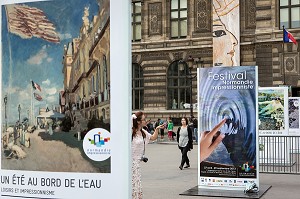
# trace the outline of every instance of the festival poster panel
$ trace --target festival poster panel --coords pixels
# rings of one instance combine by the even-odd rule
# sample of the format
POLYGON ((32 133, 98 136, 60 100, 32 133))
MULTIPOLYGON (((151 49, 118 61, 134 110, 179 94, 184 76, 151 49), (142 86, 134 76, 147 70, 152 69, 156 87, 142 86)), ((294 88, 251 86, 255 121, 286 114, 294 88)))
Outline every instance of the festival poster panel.
POLYGON ((259 87, 258 96, 258 103, 259 113, 258 111, 259 119, 259 135, 288 135, 289 124, 288 115, 288 87, 259 87))
POLYGON ((129 100, 123 100, 124 104, 117 101, 124 92, 117 89, 129 90, 124 82, 129 82, 129 49, 129 29, 124 29, 124 37, 112 33, 120 30, 117 24, 122 23, 129 26, 129 4, 106 0, 75 0, 69 1, 61 0, 49 1, 9 0, 1 3, 1 100, 1 168, 1 198, 72 198, 76 199, 87 198, 126 198, 130 196, 129 175, 129 138, 126 134, 118 135, 110 132, 118 132, 114 124, 121 117, 126 119, 117 123, 130 130, 129 122, 130 104, 129 100), (119 84, 114 71, 123 71, 128 79, 119 84), (117 63, 116 55, 123 61, 124 69, 116 69, 122 63, 117 63), (119 187, 117 193, 114 187, 119 187), (122 21, 111 20, 117 18, 122 21))
POLYGON ((289 97, 288 100, 288 104, 289 122, 289 135, 300 135, 300 114, 299 110, 300 98, 298 97, 289 97))
MULTIPOLYGON (((206 68, 198 70, 199 82, 198 90, 199 112, 199 133, 206 132, 205 135, 224 119, 227 121, 214 136, 211 145, 218 139, 217 137, 222 135, 224 137, 211 154, 201 162, 201 157, 205 152, 205 148, 201 147, 204 143, 200 141, 200 152, 199 159, 200 164, 199 173, 198 186, 213 187, 223 188, 221 187, 243 189, 249 181, 258 183, 258 178, 257 143, 257 101, 257 66, 240 66, 238 67, 222 67, 206 68)), ((205 139, 203 133, 200 140, 205 139)))

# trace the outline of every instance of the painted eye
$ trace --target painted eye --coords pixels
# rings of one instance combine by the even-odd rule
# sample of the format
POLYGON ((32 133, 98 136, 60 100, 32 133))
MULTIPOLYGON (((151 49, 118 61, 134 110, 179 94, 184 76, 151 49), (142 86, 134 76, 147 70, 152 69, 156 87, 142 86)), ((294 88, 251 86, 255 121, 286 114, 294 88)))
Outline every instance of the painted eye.
POLYGON ((213 37, 220 37, 226 35, 226 32, 223 30, 215 30, 217 31, 213 31, 213 37))

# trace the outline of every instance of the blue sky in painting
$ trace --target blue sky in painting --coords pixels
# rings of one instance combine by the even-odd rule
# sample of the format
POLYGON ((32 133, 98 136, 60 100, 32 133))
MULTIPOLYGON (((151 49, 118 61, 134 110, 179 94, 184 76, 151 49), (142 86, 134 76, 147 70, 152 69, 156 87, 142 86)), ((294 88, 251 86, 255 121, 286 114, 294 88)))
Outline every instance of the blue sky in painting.
POLYGON ((44 11, 47 17, 55 26, 61 40, 60 44, 51 43, 40 38, 23 39, 17 35, 8 32, 4 5, 2 8, 2 82, 2 96, 8 94, 8 102, 7 106, 9 123, 16 121, 18 117, 17 105, 20 104, 22 109, 20 118, 27 117, 27 112, 30 108, 31 90, 31 79, 42 87, 42 92, 36 92, 42 96, 44 100, 40 102, 34 99, 35 111, 35 115, 37 115, 39 107, 44 107, 48 106, 51 109, 54 105, 58 106, 59 93, 63 88, 63 84, 62 61, 64 45, 66 45, 74 38, 79 36, 79 31, 82 24, 82 19, 84 7, 89 6, 90 19, 97 14, 99 8, 96 0, 55 0, 51 1, 45 1, 24 3, 29 6, 38 8, 44 11), (11 47, 11 55, 9 52, 9 47, 11 47), (9 87, 9 81, 11 86, 9 87))

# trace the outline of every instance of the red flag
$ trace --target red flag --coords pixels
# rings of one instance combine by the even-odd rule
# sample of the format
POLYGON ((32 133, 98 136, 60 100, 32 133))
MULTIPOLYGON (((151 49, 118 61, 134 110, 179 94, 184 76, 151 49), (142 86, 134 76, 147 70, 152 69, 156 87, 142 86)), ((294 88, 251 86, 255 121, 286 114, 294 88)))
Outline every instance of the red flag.
POLYGON ((39 101, 42 101, 42 97, 38 94, 36 93, 32 93, 34 94, 34 98, 39 101))
POLYGON ((7 20, 9 32, 13 33, 21 37, 26 39, 34 37, 41 38, 50 42, 59 43, 60 41, 58 34, 55 32, 55 28, 52 22, 49 21, 43 11, 37 8, 24 5, 6 5, 6 10, 7 20))
POLYGON ((34 90, 39 89, 37 90, 41 91, 41 89, 40 85, 32 81, 31 80, 33 89, 36 89, 34 90))

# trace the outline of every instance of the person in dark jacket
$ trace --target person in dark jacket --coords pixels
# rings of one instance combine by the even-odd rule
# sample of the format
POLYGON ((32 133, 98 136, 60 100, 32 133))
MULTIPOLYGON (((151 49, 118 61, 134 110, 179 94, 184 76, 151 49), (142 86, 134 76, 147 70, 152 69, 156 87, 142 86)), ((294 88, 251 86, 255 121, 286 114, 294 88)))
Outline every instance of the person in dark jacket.
POLYGON ((192 131, 188 125, 188 119, 185 117, 184 116, 181 120, 181 124, 183 124, 178 128, 177 133, 177 140, 179 149, 181 150, 182 156, 181 162, 179 167, 181 171, 182 170, 185 163, 186 165, 184 168, 188 168, 190 167, 190 163, 189 159, 187 155, 188 151, 189 151, 194 148, 193 147, 192 131))
POLYGON ((195 142, 198 143, 198 122, 197 118, 193 117, 192 119, 193 127, 193 131, 195 138, 195 142))

